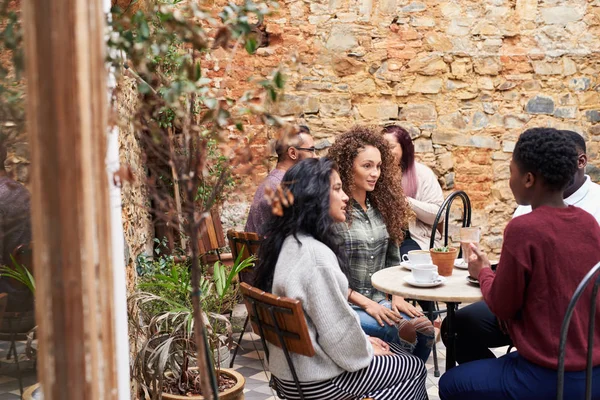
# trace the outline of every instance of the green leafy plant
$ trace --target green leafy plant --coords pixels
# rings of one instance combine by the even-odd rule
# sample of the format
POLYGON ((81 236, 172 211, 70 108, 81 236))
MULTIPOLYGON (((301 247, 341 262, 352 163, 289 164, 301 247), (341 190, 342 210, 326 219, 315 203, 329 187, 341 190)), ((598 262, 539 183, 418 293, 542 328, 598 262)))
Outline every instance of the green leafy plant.
MULTIPOLYGON (((137 353, 134 365, 134 378, 140 382, 144 391, 150 398, 155 399, 160 392, 172 387, 180 387, 182 383, 194 378, 188 368, 195 365, 193 360, 196 352, 193 305, 191 299, 193 292, 189 267, 180 263, 166 261, 170 266, 168 273, 162 273, 157 270, 142 277, 138 286, 140 290, 129 298, 130 312, 140 309, 139 324, 134 329, 148 338, 137 353)), ((224 345, 230 347, 233 343, 233 330, 229 318, 225 315, 238 300, 238 289, 234 278, 243 270, 254 266, 255 258, 251 257, 243 260, 239 255, 230 269, 218 261, 213 266, 213 275, 200 276, 199 295, 202 308, 202 318, 207 331, 207 342, 210 356, 216 355, 215 365, 220 365, 218 348, 224 345)))
POLYGON ((7 266, 0 266, 0 276, 14 279, 24 285, 30 290, 32 294, 35 294, 35 280, 33 276, 25 266, 21 265, 16 261, 11 254, 11 260, 15 268, 11 268, 7 266))

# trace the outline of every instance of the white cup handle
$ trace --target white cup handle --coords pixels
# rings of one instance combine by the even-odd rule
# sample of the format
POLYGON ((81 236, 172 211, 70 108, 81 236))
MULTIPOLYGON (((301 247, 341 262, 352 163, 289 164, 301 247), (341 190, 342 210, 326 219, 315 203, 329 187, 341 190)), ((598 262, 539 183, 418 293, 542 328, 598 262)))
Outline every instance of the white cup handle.
POLYGON ((408 262, 409 261, 408 256, 409 255, 405 254, 403 255, 402 256, 402 261, 408 262))
POLYGON ((432 281, 434 282, 439 280, 439 276, 438 272, 433 272, 432 277, 433 275, 433 277, 432 281))

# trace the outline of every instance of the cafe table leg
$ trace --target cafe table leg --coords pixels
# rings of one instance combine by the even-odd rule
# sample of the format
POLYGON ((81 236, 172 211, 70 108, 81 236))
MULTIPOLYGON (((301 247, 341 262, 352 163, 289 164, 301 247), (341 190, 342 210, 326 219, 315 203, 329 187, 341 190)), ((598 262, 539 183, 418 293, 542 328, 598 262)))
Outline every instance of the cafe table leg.
POLYGON ((456 339, 455 316, 455 311, 459 303, 447 302, 447 319, 446 317, 447 330, 446 343, 447 341, 446 356, 446 371, 450 370, 456 366, 456 339))

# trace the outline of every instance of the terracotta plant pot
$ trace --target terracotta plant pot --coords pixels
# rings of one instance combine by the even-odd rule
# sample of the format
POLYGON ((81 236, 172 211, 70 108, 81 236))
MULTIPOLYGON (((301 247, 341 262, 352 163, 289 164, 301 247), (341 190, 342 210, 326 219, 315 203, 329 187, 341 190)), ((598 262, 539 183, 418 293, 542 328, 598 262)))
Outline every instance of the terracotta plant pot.
MULTIPOLYGON (((221 369, 220 372, 233 378, 237 380, 237 383, 231 388, 219 393, 219 400, 244 400, 244 396, 245 378, 239 373, 231 369, 221 369)), ((205 398, 201 395, 195 396, 184 396, 165 393, 162 393, 162 399, 169 400, 202 400, 205 398)), ((190 369, 196 369, 195 367, 190 369)))
POLYGON ((450 248, 449 252, 437 252, 430 248, 430 252, 432 263, 438 266, 438 274, 442 276, 451 276, 454 268, 454 263, 457 257, 458 252, 458 248, 450 248))

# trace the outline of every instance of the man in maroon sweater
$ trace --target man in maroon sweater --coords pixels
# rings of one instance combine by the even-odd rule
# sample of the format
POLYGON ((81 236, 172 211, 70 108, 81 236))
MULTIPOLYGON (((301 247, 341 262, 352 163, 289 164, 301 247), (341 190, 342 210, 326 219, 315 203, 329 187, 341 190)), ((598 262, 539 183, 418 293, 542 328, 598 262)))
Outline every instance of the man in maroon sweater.
MULTIPOLYGON (((495 275, 486 257, 473 245, 474 254, 469 261, 469 275, 479 279, 483 296, 488 307, 500 320, 505 321, 511 338, 518 351, 496 359, 492 358, 464 363, 445 374, 440 381, 440 396, 442 400, 459 399, 548 399, 556 396, 556 375, 560 329, 567 306, 577 286, 590 269, 600 261, 600 226, 590 214, 576 207, 565 205, 562 194, 577 168, 577 152, 573 142, 552 128, 534 128, 523 133, 515 147, 511 166, 510 186, 518 204, 532 206, 533 212, 510 221, 506 228, 500 262, 495 275)), ((585 385, 587 326, 590 311, 591 287, 584 294, 573 316, 567 342, 565 387, 566 399, 582 399, 585 385)), ((593 353, 594 381, 600 378, 600 346, 593 353)), ((595 343, 600 343, 600 319, 596 317, 595 343)), ((593 399, 600 399, 600 385, 593 385, 593 399)))

